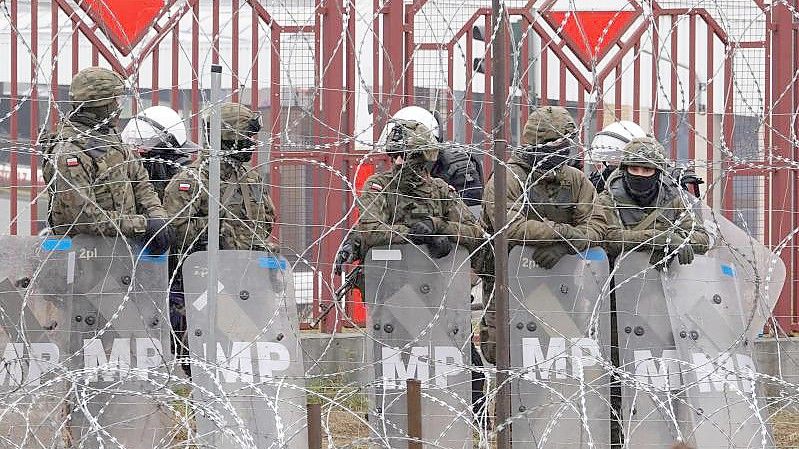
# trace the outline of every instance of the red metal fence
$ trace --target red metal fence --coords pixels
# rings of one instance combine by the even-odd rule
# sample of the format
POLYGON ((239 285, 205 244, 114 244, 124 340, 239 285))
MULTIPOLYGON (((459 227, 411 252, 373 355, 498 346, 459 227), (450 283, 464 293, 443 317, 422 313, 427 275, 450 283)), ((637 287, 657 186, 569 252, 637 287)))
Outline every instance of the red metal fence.
MULTIPOLYGON (((515 74, 508 93, 491 93, 491 58, 479 59, 491 49, 491 11, 487 7, 451 9, 446 2, 375 0, 371 11, 355 11, 355 3, 317 0, 296 0, 273 8, 256 0, 225 2, 218 0, 145 0, 136 4, 143 13, 129 23, 111 2, 57 0, 8 2, 8 81, 3 83, 1 132, 7 134, 3 174, 9 203, 9 233, 20 232, 20 220, 26 221, 23 232, 35 232, 45 208, 35 143, 69 108, 65 89, 72 75, 89 64, 106 65, 127 76, 137 93, 128 110, 166 103, 186 116, 194 139, 198 141, 210 63, 222 63, 226 74, 226 96, 262 111, 270 119, 262 137, 265 144, 256 163, 266 172, 279 213, 278 236, 306 275, 300 288, 309 296, 314 316, 339 282, 331 273, 334 254, 349 223, 356 169, 370 166, 356 148, 356 93, 363 83, 373 96, 374 138, 385 118, 406 104, 421 104, 443 112, 449 138, 490 150, 491 102, 504 100, 511 106, 507 120, 510 141, 515 141, 532 105, 560 104, 572 109, 581 123, 584 142, 606 123, 622 118, 640 122, 665 142, 675 160, 694 163, 707 182, 706 201, 776 248, 785 239, 782 255, 792 275, 798 253, 792 235, 799 226, 796 199, 794 116, 798 106, 796 0, 768 7, 759 0, 738 12, 750 26, 721 23, 714 10, 692 7, 669 8, 622 1, 614 10, 569 11, 557 0, 515 4, 507 10, 512 24, 508 73, 515 74), (371 42, 371 61, 356 61, 358 35, 371 42)), ((776 312, 785 330, 799 330, 796 278, 791 275, 776 312)), ((324 324, 328 331, 340 325, 334 318, 324 324)))

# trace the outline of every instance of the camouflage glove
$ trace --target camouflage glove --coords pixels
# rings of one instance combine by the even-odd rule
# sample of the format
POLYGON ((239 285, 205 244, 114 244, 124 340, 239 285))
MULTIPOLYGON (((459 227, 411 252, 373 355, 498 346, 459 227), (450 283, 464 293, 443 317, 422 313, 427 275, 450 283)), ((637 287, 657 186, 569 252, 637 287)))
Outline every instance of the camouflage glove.
POLYGON ((166 253, 175 239, 175 234, 173 229, 167 224, 167 220, 159 218, 148 218, 146 228, 143 239, 151 254, 159 255, 166 253))
POLYGON ((575 254, 579 251, 584 251, 588 249, 590 243, 584 233, 579 229, 571 225, 560 223, 556 223, 552 226, 556 233, 556 238, 560 238, 570 243, 565 246, 570 250, 569 254, 575 254))
POLYGON ((346 240, 342 245, 340 249, 337 254, 334 267, 334 273, 339 276, 342 273, 344 264, 349 264, 355 260, 355 249, 353 244, 350 240, 346 240))
POLYGON ((537 265, 545 269, 552 269, 562 257, 568 254, 573 254, 573 248, 569 245, 559 243, 543 247, 536 248, 532 256, 537 265))
POLYGON ((430 243, 432 236, 436 233, 432 219, 428 218, 414 223, 409 229, 408 236, 411 241, 416 244, 421 244, 430 243))
POLYGON ((686 265, 690 264, 694 260, 695 254, 692 245, 684 239, 679 248, 676 244, 672 243, 671 248, 677 250, 677 256, 678 260, 681 265, 686 265))
POLYGON ((453 245, 449 238, 445 236, 432 236, 428 243, 428 247, 430 254, 433 258, 438 259, 446 256, 453 250, 453 245))

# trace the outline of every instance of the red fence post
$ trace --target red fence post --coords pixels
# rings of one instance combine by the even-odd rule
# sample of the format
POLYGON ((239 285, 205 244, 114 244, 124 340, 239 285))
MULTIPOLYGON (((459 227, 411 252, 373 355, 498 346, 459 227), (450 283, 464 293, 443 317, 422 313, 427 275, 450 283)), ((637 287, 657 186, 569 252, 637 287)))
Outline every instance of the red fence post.
MULTIPOLYGON (((769 42, 771 46, 766 52, 772 54, 772 83, 771 90, 773 98, 771 108, 771 152, 768 156, 771 163, 779 163, 774 157, 780 157, 795 161, 795 152, 790 138, 793 134, 791 117, 795 109, 793 75, 797 67, 793 57, 796 33, 793 27, 793 16, 788 7, 782 3, 773 5, 768 25, 770 37, 769 42)), ((795 171, 787 169, 771 171, 771 209, 767 211, 770 215, 770 246, 775 247, 788 235, 797 227, 796 192, 792 189, 795 178, 795 171)), ((795 295, 797 278, 795 274, 795 266, 797 246, 790 243, 780 255, 787 267, 788 280, 781 294, 774 312, 783 328, 789 332, 796 330, 795 309, 795 295)))
MULTIPOLYGON (((316 27, 316 32, 320 34, 322 55, 317 55, 318 61, 324 61, 325 70, 321 75, 321 109, 323 120, 320 143, 324 145, 323 152, 328 153, 327 163, 335 170, 346 174, 344 155, 350 144, 341 142, 353 133, 348 127, 348 121, 344 112, 344 99, 347 94, 344 73, 346 47, 339 44, 344 27, 344 14, 346 3, 341 1, 325 0, 322 7, 321 27, 316 27)), ((328 171, 322 178, 325 191, 323 225, 328 228, 342 219, 345 200, 342 180, 334 173, 328 171)), ((332 286, 336 281, 332 275, 332 266, 335 256, 344 234, 339 226, 322 240, 319 262, 328 285, 332 286)), ((325 318, 322 325, 322 332, 332 333, 340 330, 342 321, 339 313, 330 313, 325 318)), ((333 306, 333 288, 324 288, 320 293, 323 306, 333 306)))

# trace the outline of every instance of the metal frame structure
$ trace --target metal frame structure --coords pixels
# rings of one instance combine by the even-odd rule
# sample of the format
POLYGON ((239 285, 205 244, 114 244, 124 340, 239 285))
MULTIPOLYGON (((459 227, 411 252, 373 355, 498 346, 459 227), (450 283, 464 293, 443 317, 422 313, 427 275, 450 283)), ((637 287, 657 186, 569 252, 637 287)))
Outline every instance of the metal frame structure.
MULTIPOLYGON (((227 70, 231 86, 241 86, 239 79, 249 79, 249 103, 258 109, 260 88, 268 83, 259 81, 258 59, 268 58, 272 75, 268 81, 270 100, 269 146, 268 177, 279 215, 288 205, 282 177, 284 169, 298 166, 310 171, 304 189, 313 199, 310 223, 278 223, 277 230, 294 225, 312 228, 309 248, 295 248, 314 271, 314 316, 327 303, 340 280, 332 276, 332 262, 351 217, 344 216, 353 200, 339 174, 353 181, 364 155, 354 150, 356 71, 354 2, 311 0, 315 11, 310 24, 282 24, 262 1, 233 2, 232 21, 223 25, 230 30, 230 54, 220 59, 220 0, 175 2, 168 1, 146 40, 133 46, 132 61, 126 65, 102 34, 102 24, 86 21, 71 0, 51 0, 50 89, 47 101, 34 82, 29 93, 21 90, 17 75, 29 61, 31 73, 36 73, 44 47, 35 31, 25 43, 30 55, 20 54, 24 37, 14 28, 10 35, 10 111, 15 111, 29 101, 30 136, 38 136, 42 127, 53 131, 59 119, 58 105, 51 99, 59 99, 58 70, 79 71, 80 38, 91 42, 91 63, 105 63, 124 75, 151 76, 153 92, 159 90, 159 60, 172 60, 171 86, 168 104, 179 105, 181 82, 189 89, 192 138, 199 139, 202 88, 198 71, 202 63, 232 62, 227 70), (314 35, 314 82, 312 112, 313 144, 298 152, 284 144, 284 118, 281 106, 281 37, 295 33, 314 35), (255 45, 247 55, 240 54, 239 42, 242 25, 238 10, 245 7, 252 9, 249 40, 259 42, 264 28, 269 28, 269 52, 263 52, 255 45), (200 61, 200 16, 213 18, 210 34, 213 44, 210 61, 200 61), (179 78, 179 47, 186 47, 194 75, 190 81, 179 78), (69 42, 59 42, 59 14, 70 16, 72 24, 69 42), (72 51, 71 68, 59 67, 59 51, 72 51), (181 42, 181 29, 191 16, 191 42, 181 42), (238 74, 239 59, 252 58, 251 73, 238 74), (153 59, 151 74, 137 71, 143 58, 153 59), (40 109, 50 107, 49 122, 40 124, 40 109), (159 51, 161 42, 171 43, 171 54, 159 51)), ((523 123, 532 104, 554 101, 566 105, 567 78, 580 85, 577 96, 578 120, 589 118, 594 128, 601 128, 609 113, 622 118, 621 91, 633 89, 632 120, 640 120, 643 100, 658 104, 657 84, 659 55, 652 57, 652 80, 649 93, 641 88, 643 58, 632 57, 632 88, 622 75, 624 58, 642 52, 642 36, 649 31, 657 37, 656 21, 688 21, 688 41, 706 44, 708 61, 696 58, 696 45, 690 45, 689 79, 715 71, 714 61, 723 61, 723 71, 703 80, 708 106, 723 98, 723 111, 703 114, 694 100, 679 112, 676 82, 669 83, 671 103, 656 109, 669 117, 668 130, 675 134, 681 112, 691 128, 705 121, 706 143, 689 138, 687 156, 716 162, 716 168, 709 163, 704 177, 717 183, 707 194, 707 201, 728 216, 735 209, 733 181, 737 176, 752 176, 764 179, 763 238, 782 254, 790 274, 796 270, 799 248, 792 239, 799 226, 799 179, 796 174, 795 132, 799 82, 794 75, 799 67, 798 31, 793 19, 799 9, 796 0, 768 6, 761 0, 753 0, 766 17, 765 40, 735 42, 709 12, 700 8, 665 9, 653 3, 651 20, 635 22, 625 38, 614 43, 615 49, 597 68, 596 76, 591 80, 569 50, 569 42, 543 17, 556 1, 548 0, 537 6, 530 0, 525 6, 507 9, 508 15, 521 21, 521 28, 541 39, 540 73, 534 83, 541 88, 536 99, 531 95, 530 76, 519 77, 520 104, 518 116, 523 123), (732 100, 736 94, 733 55, 748 48, 765 50, 765 103, 761 160, 741 162, 731 157, 735 122, 732 100), (614 85, 613 111, 606 109, 602 89, 614 85), (557 91, 550 90, 549 72, 557 63, 559 80, 557 91), (721 117, 719 129, 714 119, 721 117)), ((399 108, 414 103, 416 52, 430 50, 445 52, 447 71, 446 126, 452 136, 456 98, 454 94, 454 53, 464 37, 467 62, 473 58, 473 25, 482 25, 491 30, 492 14, 489 6, 477 8, 447 42, 418 42, 415 35, 416 17, 429 1, 374 0, 372 76, 376 110, 374 132, 376 138, 383 121, 399 108)), ((41 184, 37 153, 31 150, 30 177, 18 170, 19 155, 36 147, 35 138, 22 142, 19 115, 12 112, 8 119, 10 141, 8 185, 11 218, 19 215, 18 198, 27 191, 30 203, 40 201, 41 184)), ((775 312, 784 330, 799 331, 799 287, 792 275, 775 312)), ((477 143, 473 66, 465 64, 466 88, 461 109, 466 118, 466 143, 477 143)), ((30 11, 20 11, 20 1, 8 2, 12 26, 24 14, 30 14, 31 30, 39 29, 39 0, 30 0, 30 11)), ((676 60, 681 30, 672 27, 668 44, 656 48, 676 60)), ((343 322, 331 313, 322 326, 328 332, 338 329, 343 322)), ((484 92, 491 92, 492 62, 486 58, 484 92)), ((490 107, 481 107, 483 124, 492 123, 490 107)), ((528 58, 532 51, 527 40, 521 43, 521 55, 528 58)), ((697 98, 697 84, 688 84, 688 98, 697 98)), ((35 206, 31 207, 31 223, 41 220, 35 206)), ((668 148, 676 155, 678 142, 674 138, 668 148)), ((656 113, 652 119, 655 128, 664 115, 656 113)), ((230 99, 239 100, 241 93, 233 88, 230 99)), ((490 138, 483 140, 484 149, 491 152, 490 138)), ((17 234, 17 222, 11 222, 10 233, 17 234)), ((159 96, 152 95, 151 104, 159 104, 159 96)), ((640 14, 638 1, 630 4, 640 14)), ((670 76, 678 78, 676 64, 670 76)), ((507 131, 511 114, 505 113, 507 131)), ((492 103, 485 94, 482 104, 492 103)))

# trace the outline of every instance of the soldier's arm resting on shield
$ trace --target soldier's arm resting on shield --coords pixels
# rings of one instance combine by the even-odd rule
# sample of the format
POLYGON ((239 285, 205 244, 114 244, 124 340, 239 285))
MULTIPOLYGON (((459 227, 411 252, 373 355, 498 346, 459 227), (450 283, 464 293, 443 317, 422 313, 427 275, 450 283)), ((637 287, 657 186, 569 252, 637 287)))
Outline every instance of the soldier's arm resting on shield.
POLYGON ((141 212, 148 218, 153 218, 168 219, 169 216, 162 204, 154 187, 150 181, 148 173, 141 161, 139 156, 132 151, 128 151, 129 157, 129 161, 128 166, 129 176, 133 183, 133 188, 136 199, 137 208, 141 212))
POLYGON ((483 229, 461 198, 456 195, 448 186, 446 216, 435 226, 439 234, 446 235, 454 243, 462 245, 472 253, 479 246, 482 241, 483 229))
POLYGON ((364 186, 364 190, 357 202, 360 214, 358 222, 355 229, 358 234, 364 252, 375 246, 386 245, 390 243, 407 243, 406 236, 409 230, 408 225, 390 223, 390 218, 386 211, 386 199, 381 192, 382 186, 371 180, 367 180, 364 186))
MULTIPOLYGON (((507 236, 510 246, 524 244, 542 245, 551 244, 556 237, 555 231, 551 225, 543 221, 532 218, 528 219, 525 209, 525 195, 519 181, 512 170, 507 170, 507 190, 506 194, 507 208, 506 220, 509 225, 507 231, 507 236)), ((484 197, 484 210, 483 215, 489 222, 492 230, 497 231, 494 221, 494 214, 495 194, 493 186, 493 175, 486 185, 484 197)))
MULTIPOLYGON (((94 193, 94 181, 89 173, 89 169, 77 154, 81 149, 69 143, 60 143, 56 164, 57 170, 53 181, 52 216, 54 228, 68 228, 67 232, 111 236, 122 234, 128 237, 142 236, 147 230, 147 215, 143 214, 128 215, 112 210, 105 210, 98 205, 94 193)), ((152 213, 166 215, 159 202, 157 206, 153 205, 152 213)))
MULTIPOLYGON (((576 230, 568 240, 578 251, 582 251, 586 250, 591 246, 599 245, 604 238, 608 228, 607 218, 603 206, 598 199, 595 189, 587 178, 582 177, 580 185, 576 192, 577 194, 573 230, 576 230), (581 236, 585 240, 580 240, 581 236)), ((557 230, 562 225, 556 225, 557 230)))

